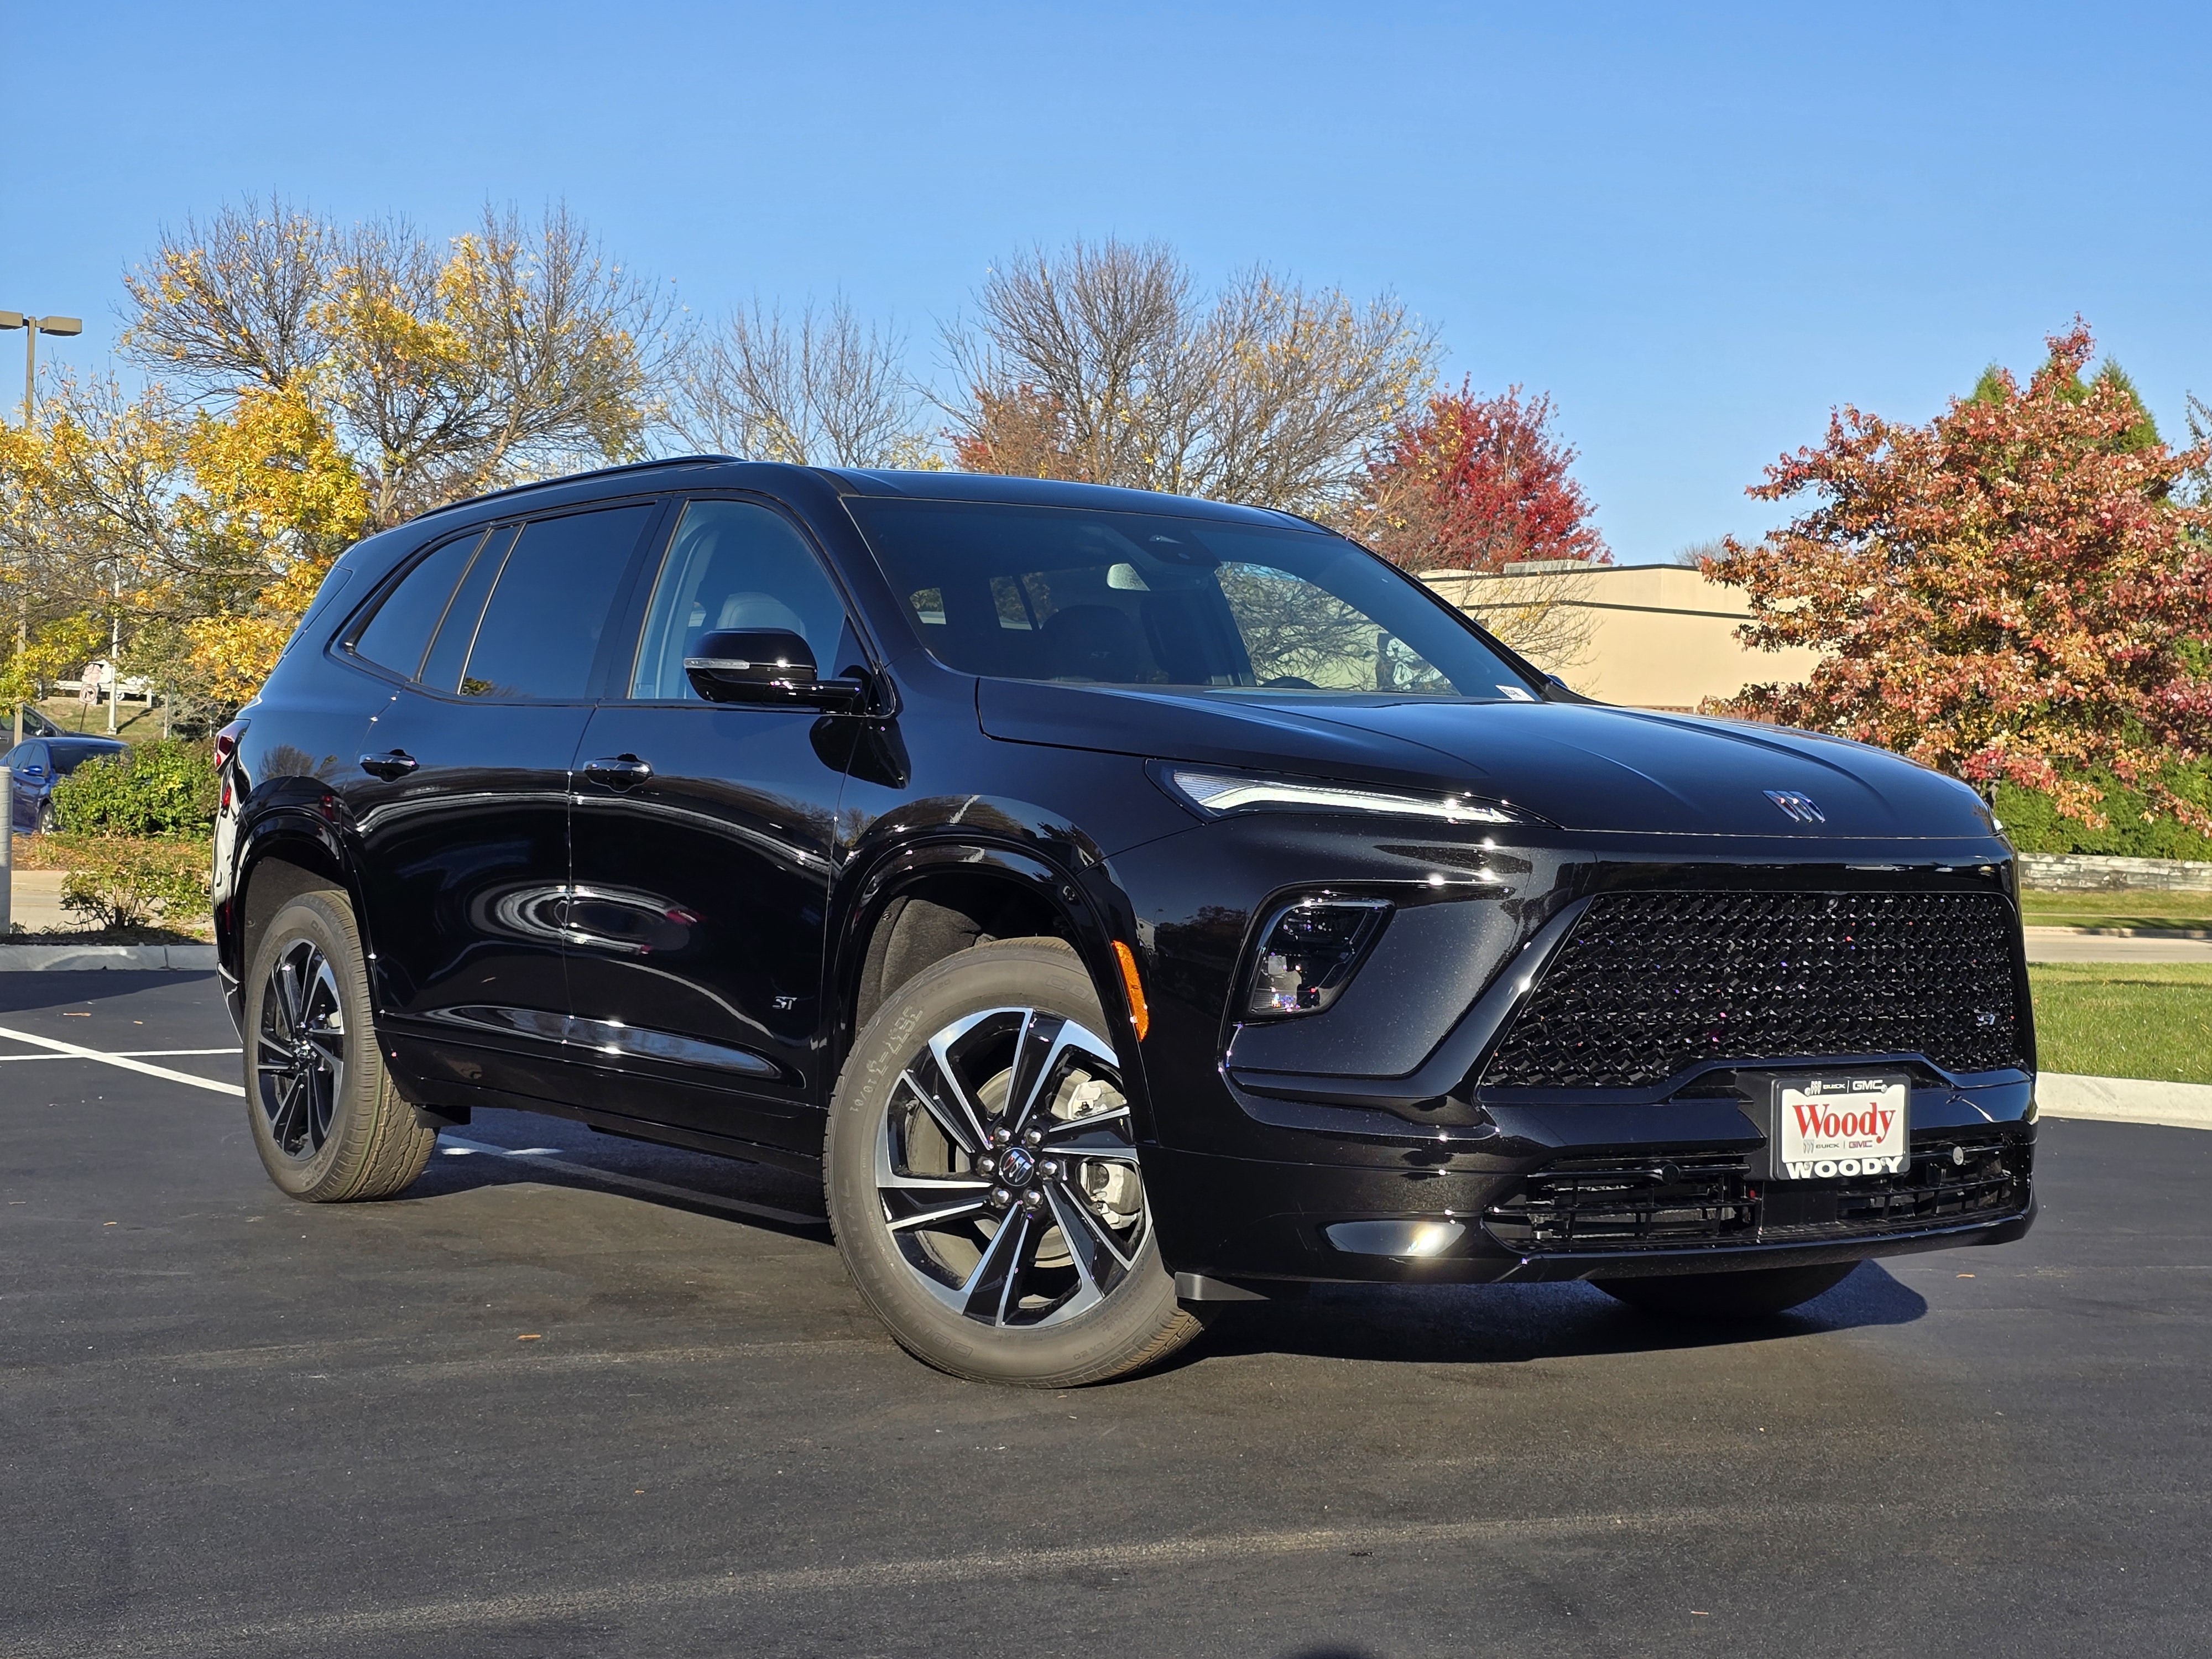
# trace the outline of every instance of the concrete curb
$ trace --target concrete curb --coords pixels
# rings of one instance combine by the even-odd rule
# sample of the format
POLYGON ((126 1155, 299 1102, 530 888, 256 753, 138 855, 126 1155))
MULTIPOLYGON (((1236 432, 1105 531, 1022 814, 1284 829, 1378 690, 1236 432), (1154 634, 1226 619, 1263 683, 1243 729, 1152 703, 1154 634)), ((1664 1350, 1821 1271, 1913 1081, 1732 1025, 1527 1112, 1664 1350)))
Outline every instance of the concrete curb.
POLYGON ((2022 931, 2031 942, 2039 938, 2118 938, 2161 940, 2212 940, 2212 929, 2145 929, 2095 927, 2069 927, 2039 924, 2027 924, 2022 931))
POLYGON ((2036 1079, 2036 1098, 2040 1116, 2141 1123, 2212 1130, 2212 1085, 2044 1073, 2036 1079))
POLYGON ((217 967, 216 948, 214 945, 0 945, 0 971, 113 969, 146 971, 210 971, 217 967))

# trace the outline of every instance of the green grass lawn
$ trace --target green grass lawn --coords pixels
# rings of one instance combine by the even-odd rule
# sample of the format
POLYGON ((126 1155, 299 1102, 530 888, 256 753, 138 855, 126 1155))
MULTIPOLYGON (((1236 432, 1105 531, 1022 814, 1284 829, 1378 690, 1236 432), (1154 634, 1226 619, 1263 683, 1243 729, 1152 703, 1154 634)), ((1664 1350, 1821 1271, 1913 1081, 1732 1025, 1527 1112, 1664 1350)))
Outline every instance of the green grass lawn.
MULTIPOLYGON (((64 733, 82 732, 88 736, 108 737, 106 704, 86 705, 75 697, 46 699, 33 705, 61 727, 64 733)), ((161 735, 163 712, 158 704, 149 709, 144 702, 129 699, 117 707, 118 729, 115 735, 125 742, 139 742, 161 735)), ((0 708, 0 714, 13 719, 8 709, 0 708)))
POLYGON ((2052 1072, 2212 1084, 2212 963, 2069 963, 2030 965, 2040 1068, 2052 1072))
POLYGON ((2080 893, 2028 892, 2021 894, 2022 918, 2028 925, 2164 929, 2212 930, 2212 892, 2115 891, 2080 893))

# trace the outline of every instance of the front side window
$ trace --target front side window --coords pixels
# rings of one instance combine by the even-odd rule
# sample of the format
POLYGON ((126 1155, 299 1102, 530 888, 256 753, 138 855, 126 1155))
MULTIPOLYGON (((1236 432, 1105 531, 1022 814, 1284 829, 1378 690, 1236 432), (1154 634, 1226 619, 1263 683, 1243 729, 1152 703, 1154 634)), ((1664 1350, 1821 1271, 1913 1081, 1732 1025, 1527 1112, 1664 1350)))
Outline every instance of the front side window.
MULTIPOLYGON (((503 699, 576 699, 590 695, 592 672, 613 601, 632 553, 658 508, 649 503, 574 514, 526 523, 485 580, 472 568, 429 655, 434 666, 450 661, 458 665, 457 684, 430 683, 465 696, 503 699), (479 617, 471 617, 465 604, 471 591, 490 593, 479 617)), ((495 557, 501 540, 495 536, 485 552, 495 557)))
POLYGON ((1323 532, 1146 514, 1020 506, 865 499, 848 503, 933 656, 959 672, 1003 678, 1112 684, 1528 701, 1532 686, 1474 630, 1402 574, 1347 540, 1323 532))
POLYGON ((842 599, 807 544, 787 520, 769 507, 740 500, 699 500, 687 503, 655 585, 631 681, 632 698, 698 701, 683 665, 703 634, 725 629, 783 629, 804 637, 824 676, 836 672, 845 615, 842 599))

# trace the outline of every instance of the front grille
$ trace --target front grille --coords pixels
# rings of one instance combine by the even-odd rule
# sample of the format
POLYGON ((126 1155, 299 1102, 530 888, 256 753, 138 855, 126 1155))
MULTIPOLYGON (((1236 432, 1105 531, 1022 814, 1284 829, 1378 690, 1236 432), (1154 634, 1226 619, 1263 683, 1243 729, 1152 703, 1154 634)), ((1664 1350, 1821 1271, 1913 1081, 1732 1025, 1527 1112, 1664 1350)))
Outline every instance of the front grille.
POLYGON ((1498 1244, 1520 1255, 1533 1255, 1845 1241, 2004 1218, 2026 1209, 2033 1148, 2023 1140, 1956 1137, 1923 1141, 1905 1170, 1896 1175, 1765 1183, 1751 1177, 1746 1158, 1735 1155, 1564 1160, 1528 1178, 1484 1212, 1483 1227, 1498 1244))
POLYGON ((1637 1088, 1662 1083, 1698 1062, 1922 1054, 1951 1072, 1992 1071, 2021 1066, 2012 909, 1996 893, 1827 892, 1613 892, 1595 899, 1523 1005, 1481 1077, 1486 1088, 1637 1088))

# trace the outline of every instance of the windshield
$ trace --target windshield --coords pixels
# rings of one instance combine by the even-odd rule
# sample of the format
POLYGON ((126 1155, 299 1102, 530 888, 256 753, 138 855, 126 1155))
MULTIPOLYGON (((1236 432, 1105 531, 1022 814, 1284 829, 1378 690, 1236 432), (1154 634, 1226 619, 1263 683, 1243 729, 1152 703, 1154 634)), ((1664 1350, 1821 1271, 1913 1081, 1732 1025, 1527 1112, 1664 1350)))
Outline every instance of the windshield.
POLYGON ((933 655, 956 671, 999 678, 1082 683, 1528 701, 1532 687, 1471 628, 1395 569, 1345 539, 1328 533, 1150 514, 851 497, 848 501, 933 655))

